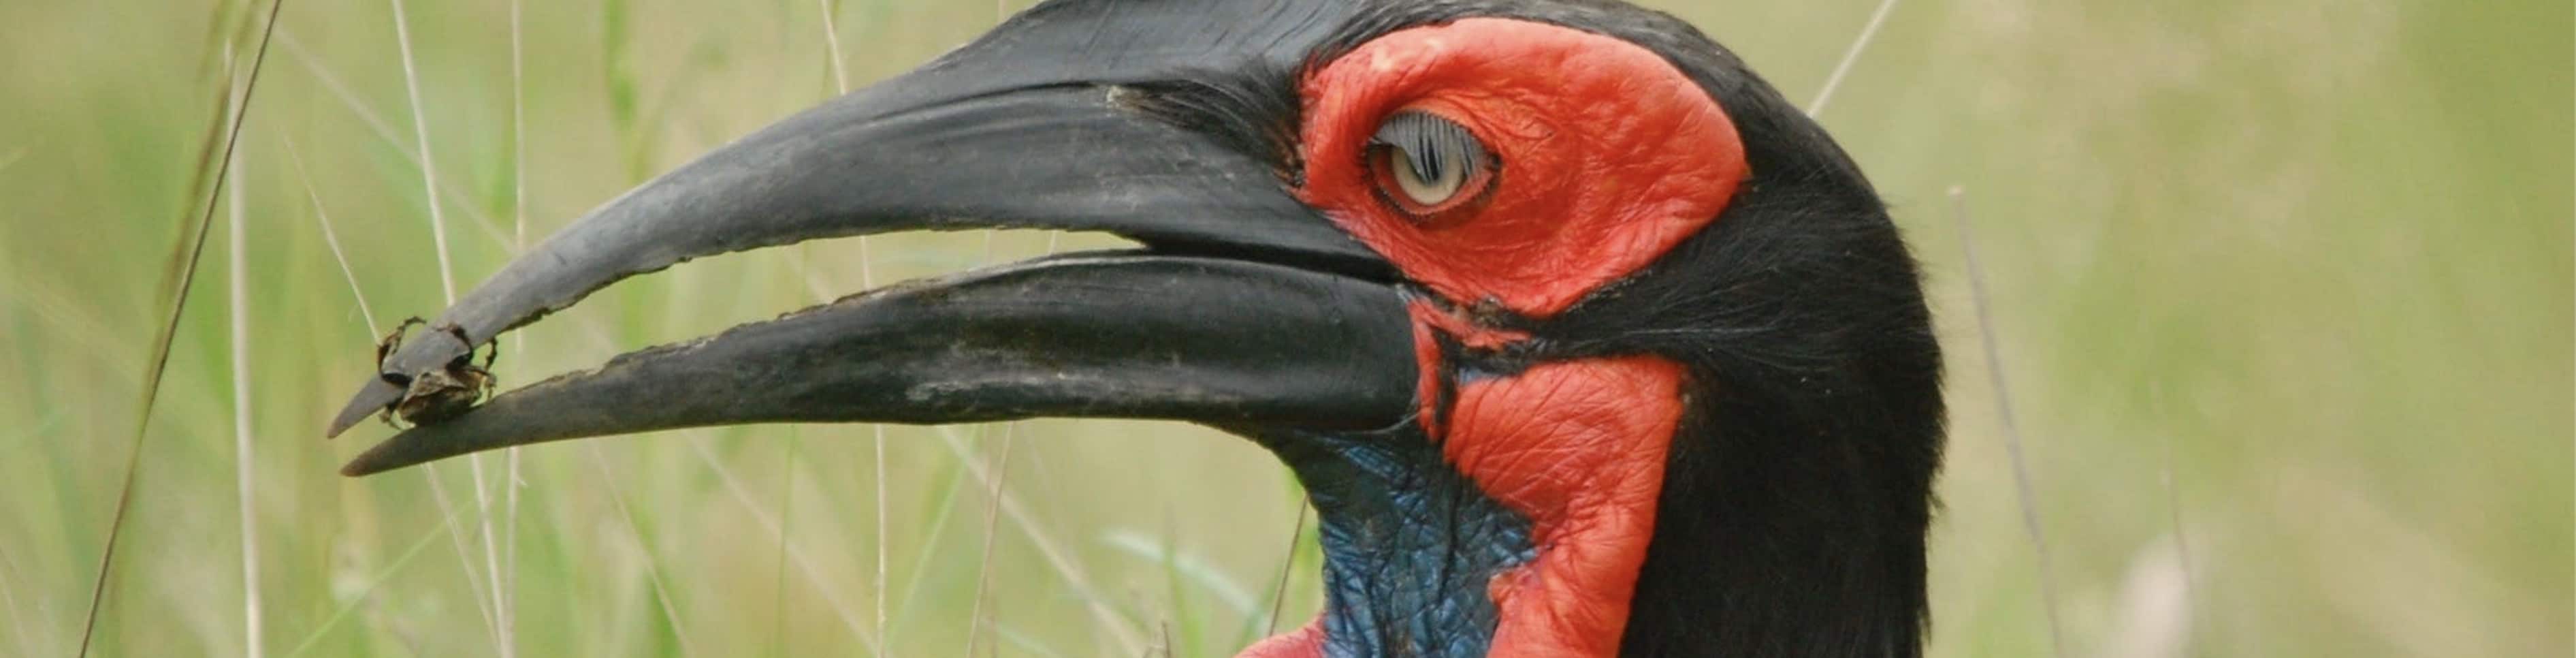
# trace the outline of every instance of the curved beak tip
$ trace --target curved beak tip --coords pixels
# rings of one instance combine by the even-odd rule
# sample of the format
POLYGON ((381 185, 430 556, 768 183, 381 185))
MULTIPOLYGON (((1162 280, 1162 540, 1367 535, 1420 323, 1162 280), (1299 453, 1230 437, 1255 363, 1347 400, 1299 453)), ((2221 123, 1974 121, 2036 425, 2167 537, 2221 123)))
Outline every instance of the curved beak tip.
POLYGON ((403 394, 403 390, 379 378, 371 378, 352 398, 337 415, 328 427, 325 434, 326 439, 335 438, 372 415, 399 401, 403 394))
POLYGON ((338 471, 340 475, 348 477, 358 477, 370 475, 401 467, 409 464, 390 458, 388 449, 398 444, 392 440, 364 452, 345 463, 338 471))

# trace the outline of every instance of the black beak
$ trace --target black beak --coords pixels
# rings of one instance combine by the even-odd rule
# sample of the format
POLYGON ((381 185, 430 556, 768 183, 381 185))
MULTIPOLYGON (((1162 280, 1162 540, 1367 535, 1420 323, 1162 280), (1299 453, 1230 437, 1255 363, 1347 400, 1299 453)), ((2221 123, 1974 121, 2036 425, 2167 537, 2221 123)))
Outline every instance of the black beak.
POLYGON ((593 211, 510 264, 431 323, 460 330, 467 341, 414 339, 386 359, 329 427, 331 436, 404 399, 403 383, 446 366, 469 349, 623 278, 696 257, 823 238, 904 230, 1011 227, 1106 231, 1144 243, 1143 251, 1070 255, 896 286, 692 342, 621 355, 602 368, 534 384, 453 418, 404 431, 355 459, 343 472, 362 475, 480 450, 545 441, 686 427, 769 422, 854 421, 945 423, 1046 416, 1165 418, 1240 428, 1366 429, 1399 424, 1412 410, 1416 381, 1411 328, 1388 265, 1290 194, 1276 158, 1145 110, 1157 88, 1246 71, 1289 71, 1341 12, 1339 3, 1220 1, 1197 3, 1049 2, 924 68, 796 115, 674 170, 593 211))

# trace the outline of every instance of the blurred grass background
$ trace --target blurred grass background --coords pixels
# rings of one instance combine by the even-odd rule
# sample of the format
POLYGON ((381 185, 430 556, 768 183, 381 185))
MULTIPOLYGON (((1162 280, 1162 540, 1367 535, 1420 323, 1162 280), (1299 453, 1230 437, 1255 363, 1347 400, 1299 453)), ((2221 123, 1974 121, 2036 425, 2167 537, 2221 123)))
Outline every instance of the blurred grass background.
MULTIPOLYGON (((1963 190, 2023 433, 2068 653, 2085 656, 2569 656, 2576 606, 2571 249, 2571 7, 2556 0, 2167 3, 1911 0, 1898 5, 1821 118, 1876 178, 1925 262, 1951 361, 1952 436, 1932 557, 1935 655, 2047 655, 2050 643, 2038 560, 2023 529, 1948 193, 1963 190)), ((1168 423, 1046 421, 950 428, 885 427, 882 500, 870 427, 754 427, 559 444, 525 450, 514 533, 504 503, 504 456, 483 458, 487 516, 467 460, 356 481, 332 471, 384 429, 323 443, 318 429, 367 368, 377 330, 445 305, 391 4, 295 2, 286 8, 232 176, 244 241, 244 300, 227 295, 229 213, 221 212, 174 347, 98 631, 100 656, 242 655, 247 644, 241 535, 255 533, 260 644, 267 655, 493 655, 500 616, 521 655, 962 655, 1224 654, 1264 632, 1285 560, 1284 627, 1304 622, 1318 605, 1311 541, 1289 549, 1300 500, 1282 470, 1251 444, 1168 423), (246 392, 254 475, 246 525, 235 490, 235 392, 246 392), (234 383, 230 304, 247 310, 245 389, 234 383), (322 235, 327 213, 373 318, 362 312, 322 235)), ((256 13, 245 4, 37 2, 0 4, 0 259, 0 655, 68 655, 75 647, 125 458, 165 269, 219 87, 209 53, 249 53, 256 13)), ((655 172, 830 95, 836 86, 818 2, 532 1, 524 8, 525 163, 513 155, 510 5, 464 0, 407 7, 419 98, 460 288, 492 272, 514 252, 521 163, 530 241, 655 172)), ((506 344, 499 373, 510 386, 883 282, 1114 242, 1096 235, 899 235, 704 261, 624 284, 506 344)), ((1737 50, 1794 99, 1815 94, 1875 2, 1659 1, 1737 50)), ((852 85, 898 73, 972 37, 1024 3, 846 0, 832 13, 852 85)))

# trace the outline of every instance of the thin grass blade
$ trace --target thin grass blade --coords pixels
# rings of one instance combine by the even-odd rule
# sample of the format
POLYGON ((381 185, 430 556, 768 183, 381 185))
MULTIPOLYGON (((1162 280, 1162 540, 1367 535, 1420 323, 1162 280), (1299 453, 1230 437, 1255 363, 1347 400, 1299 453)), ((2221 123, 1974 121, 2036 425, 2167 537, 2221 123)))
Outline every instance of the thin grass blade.
MULTIPOLYGON (((203 251, 217 198, 205 190, 222 190, 255 90, 284 0, 273 1, 239 99, 222 104, 229 112, 229 128, 221 128, 222 157, 199 161, 201 171, 211 164, 215 170, 210 183, 202 183, 189 197, 206 196, 192 219, 183 219, 181 246, 173 255, 170 283, 164 287, 170 309, 153 342, 153 355, 147 365, 118 494, 85 613, 81 640, 77 654, 85 657, 93 644, 118 543, 133 499, 152 410, 203 251)), ((225 125, 219 114, 216 126, 225 125)), ((229 79, 223 87, 229 91, 229 79)))
POLYGON ((2053 569, 2043 527, 2036 506, 2036 497, 2024 454, 2023 442, 2012 408, 2010 390, 2001 360, 1999 342, 1994 327, 1983 273, 1978 260, 1970 218, 1967 212, 1964 188, 1952 187, 1949 193, 1955 223, 1961 243, 1984 355, 1986 360, 2025 528, 2035 551, 2037 572, 2053 655, 2062 657, 2066 654, 2061 626, 2057 591, 2052 575, 2053 569))

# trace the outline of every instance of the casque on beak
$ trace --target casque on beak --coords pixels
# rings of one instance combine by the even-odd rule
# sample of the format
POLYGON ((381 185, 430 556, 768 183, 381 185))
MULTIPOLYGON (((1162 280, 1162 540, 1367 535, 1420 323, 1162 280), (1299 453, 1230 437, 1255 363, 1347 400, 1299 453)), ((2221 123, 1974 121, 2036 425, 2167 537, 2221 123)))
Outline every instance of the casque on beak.
POLYGON ((461 330, 466 341, 414 339, 386 358, 328 428, 333 436, 404 397, 404 383, 620 279, 702 256, 824 238, 905 230, 1007 227, 1111 232, 1144 243, 1145 250, 1067 255, 894 286, 699 340, 622 355, 599 369, 552 379, 499 397, 454 419, 406 430, 355 459, 343 472, 362 475, 480 450, 552 440, 698 426, 808 421, 966 422, 1037 416, 1164 418, 1239 428, 1365 429, 1399 424, 1412 412, 1417 378, 1411 327, 1389 265, 1290 194, 1281 163, 1140 109, 1146 90, 1211 71, 1290 71, 1326 21, 1224 2, 1205 7, 1084 3, 1034 10, 923 68, 788 118, 670 172, 598 208, 517 259, 432 321, 461 330))

